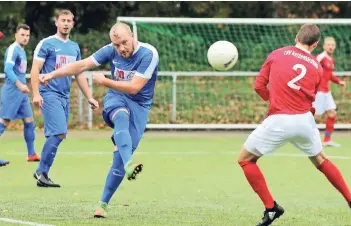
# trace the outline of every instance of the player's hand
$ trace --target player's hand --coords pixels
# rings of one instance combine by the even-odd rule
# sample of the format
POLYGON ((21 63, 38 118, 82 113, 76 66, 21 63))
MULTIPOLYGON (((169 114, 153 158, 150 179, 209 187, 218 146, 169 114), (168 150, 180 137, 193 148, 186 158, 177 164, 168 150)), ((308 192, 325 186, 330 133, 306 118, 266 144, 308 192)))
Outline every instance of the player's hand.
POLYGON ((39 76, 39 80, 42 85, 47 85, 49 81, 53 79, 53 78, 52 74, 48 73, 50 74, 40 74, 39 76))
POLYGON ((42 107, 43 105, 43 99, 39 93, 38 95, 34 95, 33 98, 33 104, 38 107, 42 107))
POLYGON ((91 107, 93 110, 97 110, 99 108, 99 104, 98 101, 97 101, 93 98, 89 98, 88 101, 91 106, 91 107))
POLYGON ((93 78, 93 82, 99 85, 103 85, 103 84, 106 79, 104 74, 102 73, 94 73, 92 74, 93 78))
POLYGON ((344 81, 340 81, 339 85, 344 88, 346 88, 346 82, 344 81))
POLYGON ((17 82, 16 85, 21 92, 25 93, 29 93, 30 91, 27 85, 22 84, 21 82, 17 82))

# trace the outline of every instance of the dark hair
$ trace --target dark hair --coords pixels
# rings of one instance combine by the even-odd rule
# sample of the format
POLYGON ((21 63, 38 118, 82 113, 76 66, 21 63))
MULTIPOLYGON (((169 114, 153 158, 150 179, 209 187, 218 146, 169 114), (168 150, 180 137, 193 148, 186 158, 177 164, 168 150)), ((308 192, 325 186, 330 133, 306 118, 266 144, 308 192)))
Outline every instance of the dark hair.
POLYGON ((55 17, 57 20, 60 16, 61 15, 72 15, 74 18, 74 15, 71 11, 66 9, 61 9, 63 10, 59 10, 56 14, 55 17))
POLYGON ((17 32, 21 29, 28 30, 30 30, 30 26, 29 26, 26 24, 19 24, 16 28, 16 32, 17 32))
POLYGON ((316 42, 318 42, 319 41, 321 37, 321 33, 317 25, 313 24, 304 24, 300 29, 297 35, 298 41, 303 44, 306 45, 310 46, 316 42))

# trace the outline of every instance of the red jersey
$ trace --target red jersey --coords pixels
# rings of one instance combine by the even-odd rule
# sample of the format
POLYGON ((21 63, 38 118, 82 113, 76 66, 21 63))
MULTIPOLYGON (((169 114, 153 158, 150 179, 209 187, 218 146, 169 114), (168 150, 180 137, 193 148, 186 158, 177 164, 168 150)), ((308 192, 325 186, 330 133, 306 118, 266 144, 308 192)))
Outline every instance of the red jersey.
POLYGON ((341 83, 340 82, 340 79, 333 74, 334 66, 334 59, 331 57, 324 51, 325 52, 323 52, 317 56, 317 59, 320 63, 323 69, 323 74, 321 82, 318 88, 318 91, 324 92, 328 92, 330 91, 329 86, 329 81, 331 81, 337 84, 341 83))
POLYGON ((255 82, 254 89, 263 100, 269 101, 269 108, 268 115, 277 114, 301 114, 310 111, 312 107, 312 103, 315 99, 316 92, 323 74, 323 70, 320 64, 314 56, 306 50, 293 46, 287 46, 273 51, 267 58, 258 75, 255 82))

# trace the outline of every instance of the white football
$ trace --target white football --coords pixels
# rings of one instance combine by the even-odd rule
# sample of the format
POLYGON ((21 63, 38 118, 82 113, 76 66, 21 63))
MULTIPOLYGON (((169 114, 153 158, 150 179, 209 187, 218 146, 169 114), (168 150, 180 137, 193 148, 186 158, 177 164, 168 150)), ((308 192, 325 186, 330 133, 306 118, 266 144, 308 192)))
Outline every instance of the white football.
POLYGON ((207 54, 208 61, 211 66, 217 70, 224 71, 228 70, 233 67, 236 63, 238 59, 238 51, 235 45, 232 43, 228 41, 218 41, 214 43, 209 47, 207 54))

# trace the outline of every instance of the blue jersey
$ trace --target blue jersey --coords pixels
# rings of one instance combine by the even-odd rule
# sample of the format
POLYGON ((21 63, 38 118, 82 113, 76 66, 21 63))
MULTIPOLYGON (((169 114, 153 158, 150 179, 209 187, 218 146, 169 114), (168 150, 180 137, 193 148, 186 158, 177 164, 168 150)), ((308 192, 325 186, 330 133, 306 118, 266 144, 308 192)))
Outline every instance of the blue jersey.
MULTIPOLYGON (((40 41, 37 46, 34 53, 34 59, 39 60, 44 62, 43 68, 40 73, 45 74, 49 73, 66 65, 72 63, 81 59, 80 49, 77 43, 70 40, 64 40, 55 35, 54 35, 40 41)), ((40 92, 54 92, 62 95, 69 98, 69 94, 72 80, 72 76, 66 76, 68 77, 57 78, 50 81, 47 86, 40 85, 40 92)))
POLYGON ((21 81, 24 84, 26 84, 26 78, 25 78, 27 66, 27 61, 26 54, 23 48, 16 42, 15 42, 9 46, 6 50, 5 54, 5 82, 8 84, 12 84, 15 86, 14 82, 17 80, 21 81), (6 70, 7 68, 10 70, 6 70))
MULTIPOLYGON (((143 106, 150 108, 154 94, 154 89, 157 77, 159 58, 157 50, 152 46, 146 43, 138 42, 138 45, 135 50, 131 57, 127 58, 129 59, 122 58, 114 47, 112 43, 107 45, 100 49, 92 55, 92 59, 97 66, 109 62, 111 70, 111 79, 117 81, 130 82, 134 76, 138 76, 149 79, 145 86, 135 95, 128 94, 122 94, 128 96, 132 100, 143 106)), ((123 93, 110 89, 109 88, 109 93, 121 94, 123 93)))

